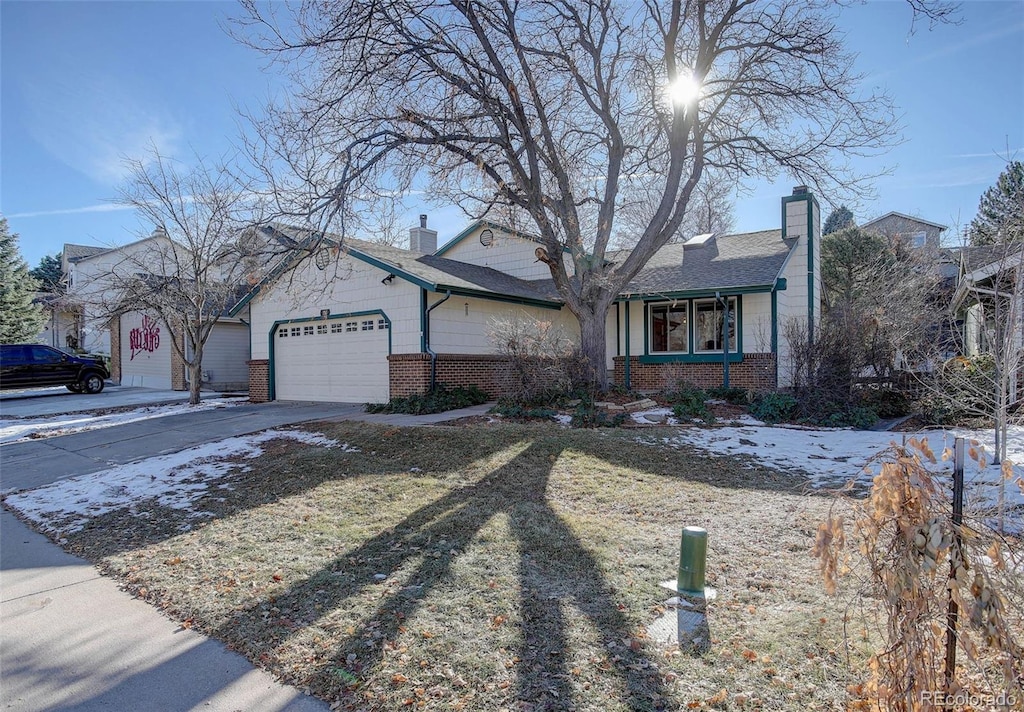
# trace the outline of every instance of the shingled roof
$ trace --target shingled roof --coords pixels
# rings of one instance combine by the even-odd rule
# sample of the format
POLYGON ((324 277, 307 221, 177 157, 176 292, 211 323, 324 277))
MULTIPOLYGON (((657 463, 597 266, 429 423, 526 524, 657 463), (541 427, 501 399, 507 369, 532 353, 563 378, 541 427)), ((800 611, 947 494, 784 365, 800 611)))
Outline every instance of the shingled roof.
POLYGON ((624 295, 652 294, 749 288, 769 288, 773 286, 796 240, 782 238, 780 229, 714 237, 700 246, 688 246, 681 243, 671 243, 660 249, 623 291, 624 295))
POLYGON ((107 252, 110 248, 94 246, 88 246, 65 243, 63 249, 64 257, 69 262, 73 262, 105 252, 107 252))

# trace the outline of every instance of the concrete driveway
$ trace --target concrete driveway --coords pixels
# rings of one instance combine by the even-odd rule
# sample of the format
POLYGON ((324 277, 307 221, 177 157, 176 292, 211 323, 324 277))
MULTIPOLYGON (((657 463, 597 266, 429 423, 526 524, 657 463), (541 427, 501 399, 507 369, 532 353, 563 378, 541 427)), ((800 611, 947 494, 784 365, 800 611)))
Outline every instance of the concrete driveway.
MULTIPOLYGON (((280 683, 219 643, 179 627, 154 608, 126 594, 88 562, 68 554, 20 522, 10 511, 0 511, 0 628, 4 633, 0 652, 0 708, 24 712, 48 710, 149 710, 175 712, 188 710, 326 712, 328 706, 280 683)), ((38 441, 0 445, 0 489, 5 492, 36 487, 70 477, 228 437, 304 421, 360 417, 361 406, 353 404, 269 403, 187 413, 38 441)))
MULTIPOLYGON (((0 391, 0 417, 41 417, 60 414, 92 411, 124 406, 140 406, 188 401, 189 392, 108 385, 100 394, 75 394, 62 387, 43 388, 17 391, 0 391)), ((204 397, 221 395, 203 393, 204 397)))
MULTIPOLYGON (((0 708, 22 712, 122 710, 232 712, 328 712, 328 705, 280 683, 216 641, 178 626, 153 607, 126 594, 88 562, 68 554, 3 509, 0 516, 0 708)), ((486 412, 490 404, 426 416, 366 415, 359 404, 274 402, 261 404, 241 403, 230 408, 196 411, 29 442, 0 445, 0 493, 39 487, 59 480, 233 436, 311 420, 358 420, 396 425, 427 425, 486 412)), ((124 405, 149 404, 163 392, 127 388, 122 397, 141 399, 124 405)), ((69 412, 62 403, 73 399, 51 397, 55 409, 50 414, 69 412)), ((14 401, 2 400, 4 414, 14 401)))

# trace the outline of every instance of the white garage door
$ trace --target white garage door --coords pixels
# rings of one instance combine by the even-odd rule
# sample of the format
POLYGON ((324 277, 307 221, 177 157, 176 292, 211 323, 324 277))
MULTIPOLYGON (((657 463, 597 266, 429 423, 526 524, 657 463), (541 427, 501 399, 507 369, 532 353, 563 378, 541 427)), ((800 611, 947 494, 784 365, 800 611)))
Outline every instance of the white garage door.
POLYGON ((130 312, 121 316, 120 334, 121 364, 121 385, 165 389, 171 389, 171 337, 165 324, 144 313, 138 312, 130 312))
POLYGON ((338 402, 385 402, 389 397, 388 338, 387 322, 379 314, 280 325, 274 338, 275 395, 276 399, 338 402))

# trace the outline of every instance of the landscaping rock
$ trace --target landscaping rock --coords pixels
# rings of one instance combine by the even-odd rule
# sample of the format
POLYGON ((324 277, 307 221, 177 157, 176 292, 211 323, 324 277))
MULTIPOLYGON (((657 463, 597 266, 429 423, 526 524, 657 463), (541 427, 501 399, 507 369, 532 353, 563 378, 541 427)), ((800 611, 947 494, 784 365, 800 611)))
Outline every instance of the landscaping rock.
POLYGON ((654 408, 658 407, 658 404, 654 401, 648 398, 643 399, 624 404, 622 408, 629 412, 632 412, 654 408))

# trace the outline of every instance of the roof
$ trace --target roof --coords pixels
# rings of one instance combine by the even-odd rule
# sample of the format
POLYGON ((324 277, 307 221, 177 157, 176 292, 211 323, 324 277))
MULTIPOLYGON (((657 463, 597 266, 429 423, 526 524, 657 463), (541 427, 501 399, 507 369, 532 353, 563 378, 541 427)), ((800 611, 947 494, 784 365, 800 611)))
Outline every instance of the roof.
MULTIPOLYGON (((343 241, 343 250, 353 257, 431 291, 453 293, 505 301, 513 301, 551 308, 560 308, 561 302, 555 291, 551 280, 526 281, 488 267, 472 264, 377 243, 349 238, 343 241)), ((300 228, 275 224, 270 229, 283 233, 294 246, 292 257, 281 265, 251 290, 230 310, 235 314, 269 283, 309 253, 305 250, 322 237, 317 233, 310 235, 300 228)), ((342 241, 336 236, 323 234, 322 238, 335 245, 342 241)))
POLYGON ((63 255, 68 262, 73 262, 105 252, 107 252, 110 248, 105 247, 78 245, 77 244, 65 243, 63 249, 63 255))
POLYGON ((713 237, 700 247, 686 246, 682 243, 670 243, 659 250, 623 291, 624 294, 655 294, 696 291, 712 291, 743 288, 772 288, 779 276, 796 239, 783 239, 780 229, 713 237))
MULTIPOLYGON (((782 238, 781 230, 763 231, 713 237, 700 246, 672 243, 661 248, 623 291, 623 295, 655 295, 686 292, 705 292, 730 289, 773 289, 796 240, 782 238)), ((503 301, 511 301, 558 309, 563 303, 551 279, 523 280, 489 267, 449 259, 436 254, 425 254, 387 245, 350 238, 343 241, 343 249, 353 257, 433 292, 447 292, 503 301)), ((320 234, 304 237, 301 228, 277 225, 271 229, 283 232, 287 240, 296 246, 292 257, 251 290, 231 311, 235 314, 269 283, 308 254, 305 248, 320 234)), ((621 251, 608 254, 609 262, 621 259, 626 252, 621 251)), ((337 244, 337 238, 326 234, 327 241, 337 244)))
POLYGON ((870 226, 891 217, 897 217, 906 220, 915 222, 942 230, 948 229, 948 226, 939 224, 916 217, 893 211, 891 211, 862 225, 860 229, 866 229, 870 226))

